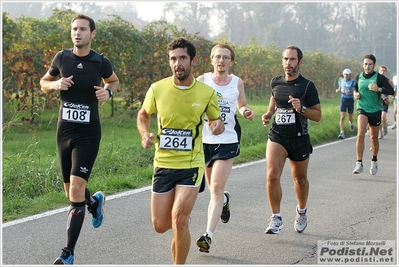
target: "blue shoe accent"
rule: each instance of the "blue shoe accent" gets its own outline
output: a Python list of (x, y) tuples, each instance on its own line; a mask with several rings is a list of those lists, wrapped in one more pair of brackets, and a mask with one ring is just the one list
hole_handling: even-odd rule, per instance
[(74, 260), (74, 256), (70, 250), (65, 248), (64, 248), (62, 253), (61, 253), (60, 257), (59, 257), (55, 260), (54, 265), (73, 265)]
[(92, 196), (97, 199), (98, 203), (98, 205), (96, 209), (96, 213), (94, 215), (93, 213), (92, 224), (95, 229), (96, 228), (100, 227), (103, 221), (103, 207), (105, 203), (105, 198), (106, 200), (105, 194), (102, 192), (97, 192)]
[(354, 131), (354, 127), (353, 123), (350, 123), (350, 131)]

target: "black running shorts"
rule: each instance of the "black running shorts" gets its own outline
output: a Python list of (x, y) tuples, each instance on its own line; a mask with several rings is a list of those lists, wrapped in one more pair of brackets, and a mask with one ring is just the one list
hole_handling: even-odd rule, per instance
[(217, 160), (224, 160), (232, 158), (234, 158), (239, 155), (240, 151), (239, 143), (233, 143), (231, 144), (204, 144), (203, 147), (204, 147), (205, 161), (206, 167), (212, 167), (214, 161)]
[(368, 113), (362, 110), (363, 109), (358, 109), (358, 114), (361, 115), (359, 114), (365, 115), (368, 119), (368, 121), (369, 125), (374, 126), (379, 126), (381, 123), (381, 119), (382, 111), (378, 111), (374, 113)]
[(177, 185), (182, 186), (192, 187), (196, 187), (200, 186), (202, 178), (204, 173), (204, 167), (199, 167), (188, 169), (176, 169), (160, 168), (156, 167), (154, 171), (152, 185), (152, 192), (157, 194), (166, 193), (174, 189)]
[(313, 151), (313, 148), (310, 141), (310, 137), (309, 134), (296, 137), (283, 137), (277, 134), (271, 130), (269, 133), (269, 140), (280, 144), (284, 147), (288, 154), (288, 158), (294, 161), (303, 161), (307, 159)]
[(57, 130), (57, 139), (58, 151), (62, 175), (64, 183), (70, 183), (70, 175), (78, 176), (88, 181), (90, 175), (98, 153), (101, 139), (101, 127), (81, 127), (83, 128), (76, 127), (74, 128), (70, 127), (66, 124), (61, 124)]

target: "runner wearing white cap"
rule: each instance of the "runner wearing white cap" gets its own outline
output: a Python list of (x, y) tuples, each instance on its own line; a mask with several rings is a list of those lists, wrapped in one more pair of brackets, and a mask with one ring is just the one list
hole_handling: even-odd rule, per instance
[(344, 79), (340, 79), (339, 86), (336, 90), (337, 93), (340, 92), (342, 97), (340, 107), (340, 132), (338, 136), (341, 140), (345, 138), (344, 131), (344, 124), (346, 112), (348, 112), (350, 131), (354, 131), (353, 118), (354, 104), (353, 93), (353, 89), (354, 81), (351, 75), (351, 69), (344, 69), (343, 73)]

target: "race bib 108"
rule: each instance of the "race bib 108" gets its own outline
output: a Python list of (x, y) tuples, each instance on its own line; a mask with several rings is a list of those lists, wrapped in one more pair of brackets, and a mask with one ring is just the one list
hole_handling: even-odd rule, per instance
[(80, 104), (68, 102), (63, 103), (62, 114), (62, 120), (65, 121), (75, 123), (82, 123), (86, 124), (90, 123), (90, 107), (87, 105)]

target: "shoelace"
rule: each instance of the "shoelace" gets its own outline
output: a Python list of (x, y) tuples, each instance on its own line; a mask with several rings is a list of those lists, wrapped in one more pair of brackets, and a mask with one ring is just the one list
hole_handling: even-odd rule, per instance
[(60, 257), (64, 258), (68, 258), (72, 253), (70, 250), (66, 249), (62, 249), (63, 253), (62, 251), (62, 256)]
[(271, 218), (273, 218), (270, 224), (272, 227), (277, 227), (281, 225), (281, 219), (273, 217)]
[(299, 223), (297, 224), (301, 224), (305, 222), (305, 214), (298, 213), (298, 215), (296, 219), (296, 221)]

